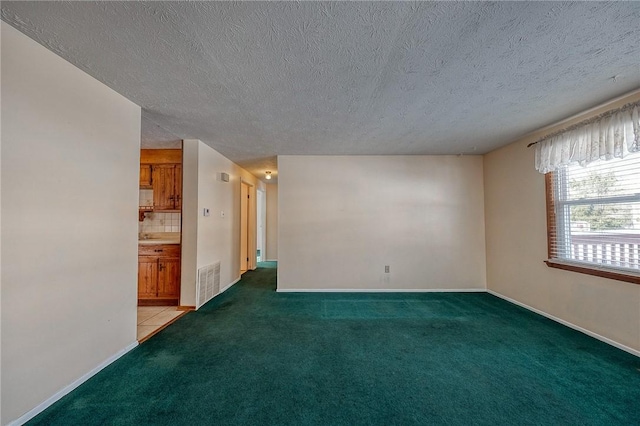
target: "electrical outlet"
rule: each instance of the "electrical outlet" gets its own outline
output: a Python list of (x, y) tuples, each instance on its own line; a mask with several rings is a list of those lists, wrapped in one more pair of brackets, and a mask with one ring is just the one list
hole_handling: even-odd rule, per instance
[(389, 265), (385, 265), (385, 273), (390, 273), (390, 267)]

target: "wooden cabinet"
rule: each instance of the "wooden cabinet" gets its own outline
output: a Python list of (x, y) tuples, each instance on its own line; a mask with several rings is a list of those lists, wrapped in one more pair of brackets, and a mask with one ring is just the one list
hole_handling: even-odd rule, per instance
[(139, 256), (138, 261), (138, 299), (148, 299), (157, 297), (158, 266), (158, 258), (149, 256)]
[(180, 245), (139, 245), (138, 270), (138, 305), (177, 305), (179, 302), (180, 286)]
[(182, 203), (182, 149), (142, 149), (140, 152), (140, 189), (153, 189), (153, 211), (181, 211)]
[(152, 170), (151, 165), (145, 164), (141, 165), (140, 166), (140, 188), (145, 189), (151, 189), (152, 187)]
[(154, 202), (154, 211), (173, 211), (181, 209), (182, 201), (182, 166), (178, 164), (160, 164), (152, 166), (152, 182)]
[(174, 194), (175, 192), (174, 201), (174, 206), (176, 210), (181, 210), (182, 206), (182, 164), (176, 164), (174, 170)]
[(180, 258), (159, 258), (158, 263), (158, 277), (157, 296), (160, 298), (179, 297), (180, 267)]

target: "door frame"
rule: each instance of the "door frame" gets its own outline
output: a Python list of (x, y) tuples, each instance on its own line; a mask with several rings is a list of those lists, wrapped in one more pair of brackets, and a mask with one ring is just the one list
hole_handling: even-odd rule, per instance
[[(256, 246), (257, 242), (256, 217), (256, 186), (250, 182), (242, 178), (240, 180), (240, 198), (239, 214), (240, 231), (239, 240), (240, 240), (239, 255), (238, 259), (240, 260), (239, 273), (240, 275), (243, 254), (242, 251), (242, 227), (247, 226), (247, 252), (249, 260), (247, 263), (247, 270), (255, 270), (257, 266), (256, 263)], [(246, 185), (249, 198), (247, 212), (246, 224), (242, 224), (242, 185)]]

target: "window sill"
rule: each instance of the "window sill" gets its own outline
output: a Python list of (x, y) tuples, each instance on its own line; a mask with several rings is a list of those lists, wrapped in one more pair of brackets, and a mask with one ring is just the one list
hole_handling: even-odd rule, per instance
[(624, 272), (620, 272), (609, 269), (599, 268), (577, 263), (572, 263), (553, 259), (545, 261), (548, 267), (586, 274), (620, 281), (628, 282), (636, 284), (640, 284), (640, 275), (625, 274)]

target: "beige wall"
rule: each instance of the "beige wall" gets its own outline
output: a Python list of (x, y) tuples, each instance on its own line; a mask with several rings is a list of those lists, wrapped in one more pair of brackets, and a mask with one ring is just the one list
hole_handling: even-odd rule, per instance
[[(2, 263), (1, 256), (1, 246), (0, 249), (0, 424), (3, 424), (2, 417), (2, 385), (1, 387), (2, 379), (2, 329), (1, 325), (2, 311), (2, 272), (1, 267)], [(0, 153), (0, 225), (2, 222), (1, 218), (2, 204), (1, 189), (2, 183), (1, 174), (2, 168), (1, 166), (2, 162)], [(2, 140), (2, 113), (0, 107), (0, 152), (1, 154)], [(0, 82), (2, 79), (2, 56), (0, 53)], [(2, 91), (2, 86), (0, 83), (0, 105), (1, 107)], [(0, 227), (0, 242), (2, 232)], [(1, 43), (1, 37), (0, 39), (0, 45)]]
[[(543, 262), (547, 258), (546, 211), (544, 176), (534, 169), (534, 148), (526, 148), (528, 143), (536, 140), (547, 132), (554, 132), (554, 127), (545, 131), (539, 132), (484, 156), (485, 205), (487, 252), (487, 281), (488, 289), (630, 348), (640, 351), (640, 286), (547, 267)], [(587, 118), (640, 97), (635, 96), (575, 119), (565, 125)]]
[(181, 263), (181, 289), (180, 304), (184, 306), (195, 306), (196, 299), (197, 259), (198, 219), (199, 219), (198, 204), (198, 155), (200, 140), (183, 140), (183, 165), (182, 218)]
[[(181, 305), (195, 306), (195, 292), (197, 269), (221, 260), (221, 289), (233, 283), (239, 278), (240, 266), (240, 190), (241, 180), (252, 185), (251, 194), (255, 200), (255, 192), (258, 185), (265, 185), (249, 173), (199, 140), (184, 140), (184, 146), (183, 245)], [(231, 177), (229, 182), (220, 181), (220, 172), (228, 173)], [(207, 217), (203, 216), (204, 208), (209, 208), (211, 214)]]
[[(485, 254), (482, 156), (279, 156), (278, 161), (279, 194), (278, 291), (322, 289), (387, 290), (485, 289)], [(384, 265), (390, 265), (390, 274), (384, 274)]]
[(137, 266), (137, 216), (140, 130), (140, 108), (6, 24), (2, 22), (2, 156), (1, 161), (2, 231), (2, 319), (2, 425), (15, 420), (135, 343), (136, 335)]
[[(2, 278), (1, 280), (2, 275), (1, 264), (2, 266), (1, 253), (1, 248), (0, 251), (0, 424), (2, 424), (2, 403), (1, 405), (2, 397), (2, 367), (1, 369), (2, 361), (2, 329), (1, 325), (2, 311)], [(0, 225), (2, 222), (1, 218), (2, 204), (1, 189), (2, 183), (1, 174), (2, 167), (1, 154), (0, 155)], [(0, 153), (1, 153), (2, 141), (2, 118), (1, 107), (0, 109)], [(0, 82), (2, 79), (1, 77), (2, 73), (2, 56), (0, 53)], [(2, 86), (0, 83), (0, 104), (1, 106), (2, 92)], [(0, 227), (0, 242), (1, 240), (1, 225)], [(1, 38), (0, 43), (1, 45)]]
[(266, 254), (265, 259), (274, 261), (278, 259), (278, 184), (266, 184)]

